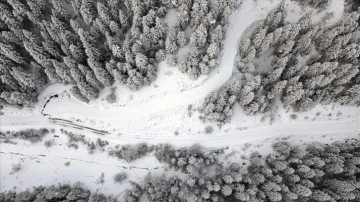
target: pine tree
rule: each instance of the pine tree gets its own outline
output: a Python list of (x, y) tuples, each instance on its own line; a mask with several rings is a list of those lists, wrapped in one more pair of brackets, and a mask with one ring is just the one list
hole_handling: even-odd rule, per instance
[(135, 59), (136, 66), (140, 68), (141, 69), (145, 69), (148, 64), (148, 58), (143, 54), (139, 52), (139, 53), (136, 54)]
[(277, 54), (281, 57), (283, 57), (289, 54), (293, 50), (295, 43), (296, 42), (292, 40), (288, 40), (283, 43), (283, 44), (278, 47), (276, 51), (277, 51)]
[(51, 40), (44, 40), (46, 41), (42, 42), (42, 45), (47, 52), (49, 54), (53, 57), (57, 59), (58, 59), (62, 58), (64, 54), (63, 53), (61, 49), (56, 42), (55, 42)]
[(267, 34), (265, 38), (262, 42), (257, 53), (259, 57), (260, 56), (262, 55), (271, 47), (269, 46), (273, 43), (274, 37), (273, 33), (268, 33), (270, 34)]
[(273, 40), (273, 44), (277, 44), (279, 41), (282, 35), (283, 29), (282, 31), (282, 27), (280, 27), (276, 29), (275, 28), (274, 32), (272, 32), (274, 36)]
[(105, 24), (109, 25), (112, 20), (113, 20), (110, 12), (108, 8), (109, 7), (107, 7), (101, 2), (97, 2), (96, 6), (97, 10), (97, 12), (101, 20), (105, 22)]
[(282, 33), (278, 41), (278, 43), (282, 44), (291, 37), (290, 36), (290, 35), (292, 31), (292, 24), (288, 24), (282, 27)]
[(300, 28), (301, 32), (305, 32), (309, 30), (312, 26), (312, 19), (311, 21), (312, 13), (310, 12), (308, 13), (307, 13), (298, 20), (297, 24), (301, 25), (300, 26)]
[(298, 81), (299, 77), (295, 77), (288, 81), (288, 85), (285, 89), (285, 91), (282, 97), (282, 100), (285, 106), (289, 105), (300, 99), (304, 93), (303, 87), (302, 83)]
[(166, 40), (165, 44), (165, 48), (167, 52), (167, 54), (176, 54), (178, 50), (178, 47), (176, 42), (177, 38), (176, 40), (176, 34), (175, 30), (169, 32), (167, 37)]
[(12, 70), (12, 76), (19, 82), (17, 83), (23, 87), (23, 90), (30, 89), (33, 91), (42, 87), (46, 84), (47, 80), (46, 79), (44, 74), (43, 76), (41, 69), (36, 69), (36, 67), (35, 67), (31, 70), (33, 71), (31, 75), (30, 71), (25, 69), (21, 67), (13, 67)]
[(6, 85), (6, 87), (14, 91), (19, 91), (21, 87), (22, 89), (23, 87), (24, 86), (21, 86), (25, 84), (19, 83), (18, 82), (15, 78), (10, 75), (1, 75), (0, 78), (1, 82)]
[(247, 40), (241, 41), (240, 45), (239, 43), (239, 48), (238, 53), (240, 57), (244, 57), (250, 52), (248, 51), (251, 45), (251, 40), (249, 39), (245, 39)]
[(334, 79), (333, 84), (336, 86), (343, 85), (349, 83), (351, 79), (355, 77), (359, 72), (359, 69), (355, 67), (351, 67), (351, 64), (350, 67), (348, 65), (344, 65), (341, 67), (345, 67), (345, 66), (349, 67), (348, 70), (349, 71), (339, 73), (338, 75), (337, 73), (337, 78)]
[(345, 60), (356, 61), (358, 57), (359, 59), (360, 53), (360, 46), (357, 44), (350, 44), (345, 47), (345, 48), (340, 50), (340, 57), (344, 58)]
[(19, 29), (23, 27), (22, 22), (21, 18), (19, 15), (19, 19), (15, 17), (9, 6), (5, 4), (0, 2), (0, 8), (2, 12), (1, 12), (0, 16), (0, 20), (4, 22), (5, 25), (9, 28), (15, 28)]
[(279, 81), (275, 83), (274, 84), (269, 92), (267, 96), (269, 99), (273, 99), (275, 96), (275, 95), (283, 93), (282, 92), (282, 91), (285, 87), (287, 83), (287, 81), (285, 80), (281, 81)]
[(191, 36), (190, 41), (191, 44), (199, 48), (201, 48), (205, 46), (207, 39), (208, 33), (206, 28), (202, 23), (195, 31)]
[(311, 45), (313, 36), (313, 33), (314, 32), (310, 31), (301, 36), (300, 38), (297, 42), (295, 48), (294, 46), (294, 51), (295, 53), (299, 53), (303, 56), (307, 54), (303, 54), (308, 50)]
[(61, 79), (64, 83), (73, 83), (73, 80), (71, 76), (70, 71), (67, 66), (63, 63), (61, 63), (56, 60), (52, 60), (52, 63), (55, 68), (56, 73)]
[(255, 97), (255, 95), (250, 86), (246, 86), (242, 88), (240, 98), (240, 104), (244, 106), (251, 103)]
[(0, 53), (17, 63), (20, 64), (27, 64), (27, 63), (25, 59), (13, 46), (5, 44), (0, 42)]
[(186, 46), (188, 42), (187, 36), (186, 35), (184, 31), (179, 31), (177, 35), (177, 42), (180, 48)]
[(317, 46), (318, 49), (323, 50), (329, 47), (332, 43), (332, 42), (337, 35), (338, 34), (335, 30), (331, 29), (329, 29), (325, 31), (322, 36), (318, 38), (317, 41), (318, 45)]
[(265, 28), (259, 29), (253, 36), (252, 40), (252, 44), (253, 44), (255, 48), (259, 48), (266, 36), (266, 33), (268, 28), (266, 26)]
[(0, 98), (4, 99), (6, 102), (12, 105), (25, 106), (30, 106), (36, 101), (36, 97), (32, 96), (31, 94), (19, 92), (18, 91), (12, 92), (7, 92), (5, 91), (0, 94)]
[(96, 77), (102, 84), (102, 85), (107, 86), (111, 86), (113, 82), (113, 78), (111, 76), (105, 69), (103, 64), (91, 58), (88, 58), (87, 60), (88, 64), (92, 70), (93, 70)]
[(282, 57), (284, 58), (280, 58), (276, 60), (275, 59), (274, 70), (269, 74), (268, 78), (270, 83), (273, 83), (280, 79), (282, 73), (286, 66), (289, 60), (289, 58), (287, 57)]
[(80, 10), (80, 12), (86, 24), (87, 23), (89, 25), (93, 22), (96, 16), (96, 9), (94, 3), (93, 4), (92, 0), (82, 0)]
[(331, 201), (333, 198), (328, 194), (327, 193), (320, 190), (315, 190), (315, 192), (314, 190), (311, 197), (315, 200), (318, 201)]
[(19, 31), (17, 30), (13, 29), (10, 31), (2, 31), (1, 33), (1, 37), (3, 41), (3, 43), (8, 44), (12, 44), (20, 46), (22, 45), (22, 41), (21, 38), (20, 38), (13, 32)]
[(247, 63), (251, 62), (255, 57), (256, 55), (256, 48), (253, 46), (251, 46), (248, 51), (247, 55), (243, 58), (241, 60), (242, 62)]
[(25, 5), (27, 4), (22, 3), (21, 1), (15, 0), (7, 0), (7, 3), (13, 8), (16, 15), (21, 15), (19, 16), (25, 17), (27, 12), (29, 11), (29, 8)]
[(231, 186), (227, 185), (225, 185), (221, 188), (221, 192), (224, 196), (228, 196), (232, 194), (232, 190)]

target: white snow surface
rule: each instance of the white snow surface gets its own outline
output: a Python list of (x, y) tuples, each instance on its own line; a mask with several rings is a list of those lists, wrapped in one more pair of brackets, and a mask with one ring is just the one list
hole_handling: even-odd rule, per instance
[[(245, 115), (239, 105), (235, 105), (231, 122), (219, 127), (213, 123), (203, 123), (199, 118), (198, 107), (209, 93), (218, 89), (231, 77), (233, 70), (233, 65), (238, 46), (238, 41), (243, 33), (253, 22), (263, 19), (271, 9), (275, 7), (282, 0), (264, 0), (260, 1), (246, 0), (239, 9), (232, 14), (223, 52), (219, 67), (211, 72), (208, 76), (203, 76), (196, 80), (191, 79), (174, 67), (170, 67), (164, 62), (159, 65), (158, 78), (152, 85), (135, 92), (131, 91), (126, 87), (115, 84), (118, 100), (114, 105), (106, 102), (105, 98), (111, 89), (105, 89), (101, 94), (100, 98), (87, 104), (78, 101), (70, 96), (66, 91), (68, 87), (56, 84), (49, 87), (39, 96), (39, 102), (34, 109), (16, 109), (7, 107), (3, 110), (4, 114), (0, 118), (0, 131), (30, 128), (55, 128), (57, 132), (63, 126), (52, 123), (49, 119), (41, 114), (42, 107), (50, 96), (58, 93), (59, 97), (50, 100), (43, 112), (53, 118), (59, 118), (71, 121), (79, 125), (101, 130), (106, 130), (110, 134), (102, 135), (96, 134), (87, 129), (81, 130), (67, 126), (66, 130), (82, 133), (94, 140), (99, 137), (115, 145), (142, 143), (146, 142), (151, 144), (168, 143), (180, 146), (187, 146), (197, 143), (210, 147), (222, 147), (229, 146), (231, 150), (246, 153), (242, 147), (248, 143), (265, 145), (263, 150), (269, 150), (271, 140), (293, 136), (291, 140), (295, 142), (316, 140), (321, 142), (352, 137), (357, 138), (360, 131), (359, 109), (337, 105), (317, 106), (311, 111), (296, 114), (297, 118), (294, 120), (289, 117), (293, 113), (280, 108), (274, 122), (270, 124), (269, 120), (261, 121), (261, 116), (250, 117)], [(119, 184), (114, 184), (112, 178), (114, 174), (123, 171), (127, 172), (130, 180), (141, 181), (148, 171), (160, 174), (166, 169), (153, 157), (144, 158), (130, 164), (119, 160), (100, 152), (90, 155), (81, 147), (77, 150), (66, 148), (66, 137), (60, 136), (55, 147), (45, 148), (42, 143), (30, 144), (20, 140), (18, 145), (6, 144), (0, 144), (0, 191), (9, 190), (15, 185), (20, 191), (35, 185), (82, 181), (92, 190), (97, 190), (118, 196), (123, 194), (129, 183)], [(333, 23), (341, 17), (343, 8), (343, 1), (332, 0), (328, 10), (317, 13), (314, 17), (314, 21), (318, 20), (329, 11), (333, 11), (335, 16), (329, 23)], [(296, 4), (287, 2), (286, 8), (293, 10), (287, 18), (288, 21), (296, 21), (300, 15), (312, 9), (301, 10)], [(23, 168), (19, 173), (9, 175), (12, 164), (22, 162)], [(105, 175), (105, 181), (104, 185), (94, 183), (103, 171)], [(211, 134), (206, 134), (203, 129), (207, 126), (212, 126), (214, 130)], [(261, 150), (260, 147), (247, 149), (247, 151)], [(70, 167), (63, 166), (66, 161), (70, 161)], [(174, 20), (169, 16), (169, 24)]]

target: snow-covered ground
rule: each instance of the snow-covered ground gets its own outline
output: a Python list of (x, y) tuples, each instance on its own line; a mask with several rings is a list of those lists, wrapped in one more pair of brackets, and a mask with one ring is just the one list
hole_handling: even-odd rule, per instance
[[(67, 137), (59, 135), (59, 138), (55, 138), (55, 145), (49, 148), (44, 147), (44, 142), (33, 144), (23, 141), (17, 141), (18, 145), (8, 144), (1, 145), (0, 174), (1, 172), (0, 187), (0, 192), (4, 190), (8, 190), (14, 187), (18, 190), (24, 190), (33, 186), (48, 185), (59, 183), (75, 183), (80, 181), (93, 190), (98, 190), (107, 194), (117, 195), (123, 193), (125, 189), (130, 186), (128, 181), (121, 184), (114, 182), (113, 177), (116, 173), (126, 172), (128, 176), (128, 180), (136, 181), (141, 181), (148, 172), (164, 172), (164, 165), (159, 163), (154, 157), (143, 158), (130, 164), (113, 157), (109, 157), (107, 153), (98, 151), (90, 155), (83, 145), (79, 145), (79, 149), (69, 148), (66, 145)], [(22, 167), (18, 173), (11, 174), (12, 165), (20, 163)], [(98, 183), (97, 180), (103, 172), (104, 174), (104, 184)], [(71, 163), (67, 166), (64, 164), (68, 162)]]
[[(235, 105), (231, 122), (219, 127), (213, 123), (203, 123), (199, 118), (198, 107), (209, 93), (221, 87), (232, 76), (234, 59), (238, 46), (238, 41), (243, 33), (253, 22), (263, 19), (281, 0), (261, 1), (246, 0), (242, 5), (240, 9), (232, 14), (228, 32), (225, 40), (223, 54), (219, 67), (206, 76), (202, 76), (197, 80), (192, 80), (187, 76), (174, 67), (170, 67), (164, 62), (159, 65), (158, 78), (152, 85), (133, 92), (122, 86), (116, 87), (117, 102), (113, 104), (106, 103), (105, 98), (111, 89), (104, 90), (100, 98), (88, 104), (82, 103), (74, 99), (65, 91), (67, 87), (56, 85), (50, 86), (39, 97), (39, 102), (34, 109), (22, 109), (4, 108), (4, 114), (0, 118), (0, 131), (45, 127), (59, 129), (64, 127), (48, 120), (49, 117), (69, 120), (79, 125), (101, 130), (107, 130), (109, 134), (101, 136), (86, 129), (66, 128), (68, 130), (82, 133), (93, 139), (100, 137), (114, 144), (129, 144), (146, 142), (151, 144), (166, 143), (187, 146), (198, 142), (208, 147), (217, 147), (230, 146), (231, 150), (242, 151), (243, 145), (250, 143), (254, 145), (267, 145), (268, 149), (270, 143), (267, 139), (283, 138), (294, 135), (293, 141), (327, 141), (338, 138), (358, 137), (360, 130), (360, 109), (336, 105), (322, 106), (317, 106), (310, 111), (296, 114), (296, 119), (291, 118), (292, 112), (280, 109), (272, 125), (269, 120), (262, 121), (261, 116), (249, 117), (244, 114), (239, 106)], [(138, 181), (142, 179), (148, 171), (162, 173), (164, 168), (153, 170), (163, 166), (152, 157), (142, 159), (131, 164), (120, 161), (101, 152), (89, 155), (85, 149), (81, 147), (76, 151), (65, 146), (65, 137), (60, 136), (56, 146), (49, 148), (44, 148), (43, 143), (31, 144), (20, 141), (18, 145), (2, 144), (0, 148), (0, 171), (1, 175), (0, 184), (0, 191), (7, 190), (14, 186), (20, 189), (43, 184), (51, 184), (55, 182), (69, 182), (83, 181), (94, 190), (98, 189), (106, 193), (118, 195), (124, 192), (126, 185), (113, 185), (112, 175), (125, 170), (130, 176), (130, 180)], [(332, 0), (329, 10), (314, 14), (314, 21), (318, 20), (328, 12), (333, 11), (335, 17), (328, 23), (333, 23), (342, 16), (343, 1)], [(295, 21), (303, 14), (312, 9), (301, 10), (292, 4), (287, 4), (288, 8), (294, 10), (288, 15), (287, 21)], [(21, 161), (24, 167), (21, 172), (9, 176), (11, 165)], [(103, 171), (105, 175), (105, 185), (94, 183)], [(211, 125), (215, 131), (206, 135), (204, 128)], [(60, 97), (51, 99), (43, 111), (43, 107), (49, 97), (56, 94)], [(63, 164), (67, 161), (71, 162), (69, 168)], [(50, 115), (44, 117), (40, 112)]]
[[(161, 175), (165, 173), (178, 174), (177, 172), (167, 169), (167, 166), (158, 162), (155, 157), (150, 155), (130, 163), (109, 156), (104, 152), (97, 151), (93, 154), (89, 154), (83, 145), (79, 145), (79, 149), (75, 150), (66, 146), (67, 138), (57, 130), (54, 134), (49, 135), (47, 139), (55, 139), (55, 145), (49, 148), (44, 147), (42, 142), (33, 144), (23, 141), (17, 141), (18, 145), (8, 144), (1, 145), (1, 160), (0, 169), (1, 175), (0, 182), (0, 191), (12, 189), (14, 187), (18, 190), (24, 190), (32, 186), (49, 185), (56, 183), (75, 183), (79, 181), (83, 182), (88, 188), (94, 191), (97, 190), (106, 194), (118, 196), (121, 200), (125, 190), (130, 187), (129, 180), (121, 184), (114, 182), (113, 176), (120, 172), (126, 172), (130, 181), (141, 182), (149, 172), (153, 175)], [(248, 157), (252, 152), (257, 151), (263, 154), (271, 153), (271, 145), (276, 139), (289, 141), (294, 145), (304, 146), (311, 142), (329, 143), (346, 139), (359, 137), (359, 131), (355, 132), (350, 132), (345, 129), (349, 126), (344, 126), (337, 129), (331, 128), (325, 132), (321, 126), (295, 136), (291, 133), (284, 133), (276, 137), (272, 135), (267, 137), (261, 133), (255, 133), (251, 136), (242, 138), (242, 135), (231, 138), (216, 139), (220, 143), (224, 142), (230, 143), (229, 148), (225, 150), (224, 158), (225, 162), (249, 162), (245, 159), (242, 159), (242, 156)], [(12, 165), (18, 163), (22, 164), (22, 168), (18, 173), (10, 174)], [(104, 173), (104, 184), (96, 182), (102, 173)], [(114, 145), (119, 142), (113, 141), (109, 145)], [(59, 138), (53, 138), (52, 135), (59, 135)], [(221, 144), (217, 145), (213, 144), (214, 147), (219, 148)], [(346, 130), (346, 135), (342, 132)], [(69, 162), (69, 166), (64, 165)], [(97, 137), (90, 137), (93, 139)]]

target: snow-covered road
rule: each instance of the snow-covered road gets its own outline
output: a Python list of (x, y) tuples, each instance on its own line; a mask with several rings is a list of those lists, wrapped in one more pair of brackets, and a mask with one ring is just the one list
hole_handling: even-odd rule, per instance
[[(89, 137), (96, 138), (100, 137), (104, 140), (107, 140), (119, 144), (132, 144), (145, 142), (150, 144), (167, 143), (178, 145), (189, 145), (197, 143), (200, 143), (210, 147), (223, 146), (239, 145), (269, 138), (292, 136), (312, 137), (321, 135), (336, 134), (342, 135), (353, 134), (360, 134), (360, 120), (354, 120), (348, 119), (350, 120), (337, 121), (339, 120), (325, 121), (299, 122), (291, 122), (284, 124), (281, 123), (277, 124), (253, 127), (246, 129), (237, 129), (217, 134), (181, 135), (177, 136), (159, 133), (146, 135), (128, 134), (118, 135), (114, 134), (104, 135), (99, 135), (86, 130), (81, 130), (67, 126), (66, 130), (84, 133)], [(34, 117), (0, 117), (1, 130), (10, 130), (16, 128), (40, 127), (57, 128), (60, 126), (49, 122), (48, 118), (39, 116)]]

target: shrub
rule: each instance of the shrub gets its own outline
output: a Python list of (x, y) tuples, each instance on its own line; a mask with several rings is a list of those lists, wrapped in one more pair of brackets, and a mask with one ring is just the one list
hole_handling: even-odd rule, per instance
[(121, 183), (125, 180), (127, 179), (127, 174), (123, 172), (119, 173), (118, 172), (115, 176), (114, 174), (114, 178), (113, 176), (115, 182), (117, 183)]

